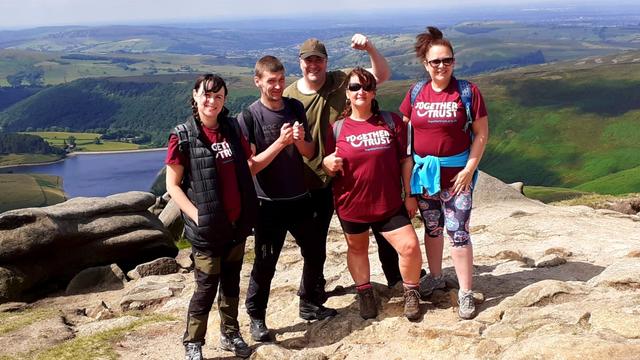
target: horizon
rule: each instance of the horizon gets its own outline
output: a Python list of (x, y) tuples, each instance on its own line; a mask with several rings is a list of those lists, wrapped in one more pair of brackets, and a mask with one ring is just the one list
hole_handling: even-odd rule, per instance
[(369, 0), (366, 9), (360, 9), (363, 3), (350, 0), (326, 0), (323, 4), (323, 10), (311, 8), (293, 0), (280, 1), (277, 6), (265, 9), (263, 3), (256, 0), (224, 1), (213, 3), (209, 8), (197, 3), (188, 3), (179, 8), (170, 0), (140, 0), (130, 4), (125, 0), (115, 0), (103, 3), (86, 2), (78, 0), (50, 0), (43, 4), (43, 0), (5, 0), (0, 3), (0, 30), (7, 31), (46, 27), (72, 26), (141, 25), (183, 25), (246, 22), (253, 20), (304, 22), (309, 19), (318, 21), (335, 19), (361, 22), (373, 18), (409, 17), (421, 12), (428, 16), (434, 12), (438, 13), (431, 22), (440, 22), (442, 18), (448, 19), (452, 16), (474, 18), (484, 15), (488, 21), (509, 11), (515, 15), (530, 15), (536, 13), (559, 13), (570, 10), (583, 11), (587, 14), (594, 10), (625, 14), (633, 14), (633, 7), (640, 15), (640, 5), (630, 0), (614, 0), (605, 4), (600, 1), (592, 0), (561, 3), (551, 0), (453, 0), (445, 4), (424, 3), (420, 0), (404, 0), (402, 7), (394, 6), (383, 0)]

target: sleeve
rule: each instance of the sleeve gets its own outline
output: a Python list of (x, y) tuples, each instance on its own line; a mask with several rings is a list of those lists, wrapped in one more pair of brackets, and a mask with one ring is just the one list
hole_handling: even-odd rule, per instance
[[(243, 137), (251, 144), (253, 139), (253, 143), (255, 146), (255, 139), (252, 133), (250, 133), (245, 119), (244, 118), (244, 112), (246, 111), (250, 111), (247, 107), (246, 109), (240, 112), (237, 116), (237, 121), (240, 127)], [(251, 154), (251, 152), (248, 153)]]
[(248, 141), (244, 136), (240, 136), (240, 142), (245, 154), (245, 157), (248, 161), (252, 156), (252, 151), (250, 145)]
[(325, 140), (324, 149), (325, 153), (321, 155), (324, 157), (334, 152), (336, 148), (336, 140), (334, 136), (333, 126), (329, 125), (327, 129)]
[(414, 87), (412, 86), (407, 92), (399, 108), (400, 113), (404, 116), (410, 119), (412, 111), (411, 100), (411, 89)]
[(178, 142), (178, 138), (176, 134), (171, 134), (169, 138), (167, 152), (165, 160), (165, 164), (170, 165), (178, 165), (187, 166), (187, 158), (179, 149)]
[(480, 91), (476, 85), (472, 83), (471, 85), (472, 95), (472, 106), (473, 118), (476, 119), (484, 117), (488, 115), (485, 103), (482, 95)]
[(395, 132), (395, 142), (397, 145), (399, 159), (403, 159), (410, 155), (407, 154), (407, 141), (408, 143), (407, 134), (407, 125), (396, 113), (392, 113), (392, 119), (393, 119), (396, 131)]

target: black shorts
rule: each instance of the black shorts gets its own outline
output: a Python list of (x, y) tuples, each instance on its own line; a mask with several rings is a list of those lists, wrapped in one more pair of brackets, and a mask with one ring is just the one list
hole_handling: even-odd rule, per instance
[(399, 210), (388, 218), (376, 222), (364, 223), (352, 222), (347, 220), (339, 219), (344, 233), (351, 234), (359, 234), (368, 231), (370, 227), (375, 232), (387, 232), (395, 230), (407, 225), (411, 224), (405, 207), (401, 206)]

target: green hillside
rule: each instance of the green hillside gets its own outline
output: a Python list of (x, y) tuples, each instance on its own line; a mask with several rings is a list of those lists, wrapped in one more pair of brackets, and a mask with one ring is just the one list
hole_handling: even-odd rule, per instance
[[(127, 129), (149, 134), (153, 145), (163, 145), (171, 128), (182, 121), (191, 113), (188, 101), (195, 74), (110, 78), (89, 78), (49, 87), (19, 102), (0, 113), (0, 127), (7, 131), (41, 131), (57, 129), (65, 129), (69, 131), (89, 131), (104, 133), (110, 130)], [(257, 98), (257, 91), (250, 78), (227, 77), (227, 83), (231, 91), (226, 105), (235, 114)]]
[(0, 191), (3, 195), (0, 199), (0, 213), (8, 210), (29, 207), (41, 207), (56, 204), (65, 201), (65, 197), (62, 187), (62, 179), (56, 176), (37, 174), (0, 174)]
[[(528, 185), (573, 188), (581, 190), (608, 193), (639, 192), (636, 173), (630, 170), (640, 166), (640, 85), (640, 51), (629, 51), (622, 54), (537, 65), (468, 78), (479, 85), (489, 109), (491, 137), (480, 168), (507, 182), (523, 181)], [(189, 115), (187, 103), (194, 74), (179, 74), (79, 80), (46, 88), (0, 112), (0, 126), (12, 131), (33, 131), (48, 129), (54, 126), (75, 131), (97, 130), (101, 133), (123, 129), (129, 129), (150, 134), (155, 145), (162, 145), (166, 140), (169, 129)], [(250, 76), (226, 76), (230, 91), (227, 107), (235, 114), (258, 96)], [(379, 88), (378, 97), (383, 109), (396, 110), (412, 81), (388, 81)]]
[[(611, 56), (590, 58), (585, 60), (562, 62), (527, 67), (469, 78), (480, 86), (489, 112), (491, 136), (481, 167), (485, 171), (507, 182), (523, 181), (528, 185), (566, 187), (605, 193), (639, 192), (638, 171), (629, 170), (640, 166), (640, 64), (640, 52), (633, 51)], [(390, 82), (383, 85), (378, 93), (382, 108), (396, 110), (411, 82)]]
[(608, 175), (582, 184), (576, 187), (576, 189), (584, 191), (591, 191), (603, 194), (613, 194), (611, 195), (625, 194), (635, 192), (639, 192), (640, 186), (640, 167), (637, 167), (625, 170)]

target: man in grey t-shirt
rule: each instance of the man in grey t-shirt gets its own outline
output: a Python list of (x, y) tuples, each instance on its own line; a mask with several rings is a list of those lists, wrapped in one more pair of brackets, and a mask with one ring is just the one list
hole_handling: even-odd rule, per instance
[(255, 230), (255, 258), (247, 292), (246, 306), (250, 319), (250, 331), (254, 341), (270, 341), (271, 337), (265, 321), (271, 282), (287, 231), (291, 233), (300, 247), (304, 262), (302, 277), (298, 293), (300, 297), (299, 316), (306, 320), (323, 319), (338, 314), (335, 310), (322, 306), (323, 300), (316, 291), (319, 286), (324, 260), (322, 242), (314, 226), (311, 201), (304, 178), (304, 164), (302, 156), (308, 159), (315, 156), (315, 148), (310, 135), (304, 108), (299, 101), (282, 97), (285, 82), (284, 67), (278, 59), (272, 56), (264, 56), (256, 63), (254, 81), (260, 92), (260, 99), (249, 106), (239, 118), (241, 128), (250, 145), (257, 160), (251, 170), (254, 175), (254, 182), (259, 200), (258, 219)]

